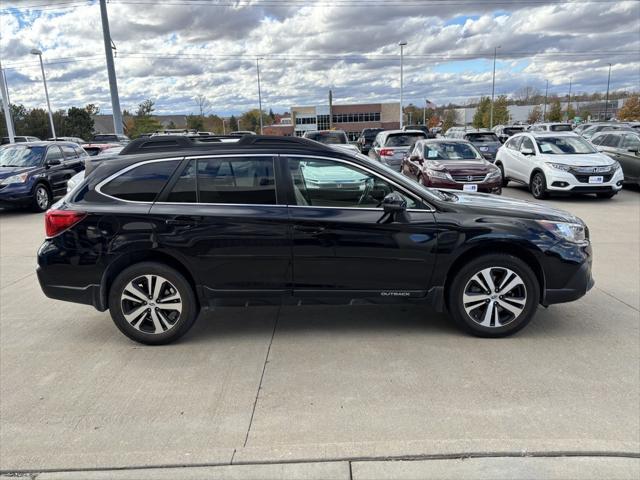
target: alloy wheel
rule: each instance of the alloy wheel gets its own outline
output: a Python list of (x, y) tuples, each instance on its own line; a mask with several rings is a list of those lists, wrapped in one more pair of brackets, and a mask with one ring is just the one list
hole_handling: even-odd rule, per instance
[(39, 186), (36, 190), (35, 194), (37, 206), (42, 210), (46, 210), (49, 205), (49, 194), (44, 186)]
[(510, 324), (520, 316), (525, 308), (527, 300), (527, 292), (524, 282), (521, 277), (512, 270), (501, 267), (490, 267), (477, 272), (466, 284), (463, 295), (463, 306), (468, 316), (476, 323), (484, 327), (495, 328)]
[(141, 332), (149, 334), (162, 334), (175, 327), (181, 315), (183, 306), (181, 295), (175, 286), (165, 278), (158, 275), (144, 275), (134, 279), (127, 284), (121, 295), (121, 306), (124, 317), (129, 324)]
[(534, 196), (538, 197), (542, 195), (543, 191), (543, 181), (542, 177), (538, 174), (536, 174), (533, 179), (532, 182), (532, 189)]

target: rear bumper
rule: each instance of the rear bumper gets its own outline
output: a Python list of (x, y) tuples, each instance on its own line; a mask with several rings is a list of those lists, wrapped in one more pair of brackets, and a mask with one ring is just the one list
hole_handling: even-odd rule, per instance
[(38, 279), (43, 293), (49, 298), (64, 301), (89, 305), (93, 306), (97, 309), (100, 304), (100, 285), (95, 284), (91, 284), (83, 286), (77, 286), (61, 285), (52, 280), (41, 267), (37, 267), (37, 273)]
[(574, 274), (563, 288), (555, 289), (546, 289), (544, 293), (544, 297), (541, 303), (545, 306), (553, 304), (569, 302), (579, 299), (587, 293), (595, 284), (591, 271), (591, 261), (589, 260), (581, 265), (579, 269)]

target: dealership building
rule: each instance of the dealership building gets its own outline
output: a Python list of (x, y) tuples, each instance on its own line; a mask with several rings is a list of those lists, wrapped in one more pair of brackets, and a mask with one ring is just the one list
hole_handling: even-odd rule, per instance
[(264, 133), (270, 135), (295, 136), (301, 136), (307, 131), (326, 130), (330, 129), (345, 130), (350, 140), (356, 140), (364, 128), (374, 128), (395, 129), (399, 128), (400, 103), (376, 103), (374, 104), (330, 105), (308, 106), (297, 106), (291, 108), (291, 118), (284, 123), (270, 126), (264, 128)]

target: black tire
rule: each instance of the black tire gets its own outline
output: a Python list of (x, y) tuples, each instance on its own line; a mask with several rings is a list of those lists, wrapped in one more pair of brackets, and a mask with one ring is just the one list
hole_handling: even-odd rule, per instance
[[(121, 332), (134, 341), (148, 345), (159, 345), (171, 343), (186, 333), (194, 324), (198, 314), (197, 302), (193, 289), (184, 276), (174, 269), (161, 263), (151, 262), (142, 262), (131, 266), (122, 271), (116, 278), (112, 284), (109, 293), (109, 307), (111, 316), (115, 324)], [(132, 302), (123, 298), (125, 288), (131, 289), (131, 283), (141, 281), (139, 285), (148, 286), (149, 291), (154, 291), (158, 281), (152, 281), (152, 285), (148, 285), (148, 279), (147, 275), (156, 278), (161, 277), (164, 283), (160, 283), (159, 289), (165, 289), (161, 293), (166, 299), (177, 294), (181, 307), (181, 311), (171, 310), (169, 306), (177, 303), (162, 303), (156, 298), (149, 297), (148, 302)], [(131, 323), (126, 319), (125, 315), (133, 316), (138, 309), (142, 312)], [(163, 327), (160, 333), (151, 332), (156, 322)], [(140, 288), (135, 292), (144, 298), (144, 288)], [(158, 309), (163, 317), (158, 316)], [(155, 305), (165, 305), (159, 308)], [(152, 317), (152, 307), (155, 312)], [(124, 311), (126, 307), (130, 312)]]
[(50, 190), (42, 183), (38, 183), (35, 187), (32, 195), (31, 206), (32, 211), (40, 213), (45, 211), (51, 206), (53, 198)]
[(547, 184), (545, 175), (542, 172), (538, 171), (531, 177), (530, 184), (530, 190), (534, 198), (539, 200), (548, 198)]
[(618, 192), (608, 192), (604, 193), (597, 193), (597, 198), (602, 199), (610, 199), (614, 197), (617, 193)]
[(501, 163), (497, 163), (496, 166), (500, 169), (502, 180), (502, 185), (501, 183), (502, 188), (503, 188), (507, 187), (509, 183), (509, 179), (506, 177), (505, 176), (504, 172), (504, 168), (502, 164)]
[[(457, 272), (450, 285), (448, 292), (447, 302), (448, 310), (453, 320), (463, 328), (472, 334), (481, 337), (495, 338), (507, 336), (515, 333), (523, 328), (530, 322), (536, 311), (540, 297), (540, 287), (537, 279), (531, 268), (519, 258), (509, 254), (488, 254), (476, 258), (467, 263)], [(498, 286), (505, 278), (499, 274), (509, 275), (516, 274), (522, 282), (522, 286), (518, 285), (505, 293), (506, 302), (501, 294), (494, 291), (490, 293), (492, 300), (478, 300), (464, 304), (465, 290), (476, 289), (478, 284), (472, 279), (486, 269), (496, 269), (490, 270), (490, 274), (497, 273), (494, 279)], [(516, 305), (524, 305), (520, 312), (517, 316), (503, 308), (505, 304), (512, 308)], [(496, 313), (491, 309), (490, 325), (481, 325), (482, 321), (486, 318), (484, 314), (495, 305)], [(508, 276), (504, 288), (508, 288), (512, 277)], [(486, 291), (477, 295), (486, 296)], [(494, 315), (499, 319), (496, 323)], [(471, 309), (469, 314), (466, 309)]]

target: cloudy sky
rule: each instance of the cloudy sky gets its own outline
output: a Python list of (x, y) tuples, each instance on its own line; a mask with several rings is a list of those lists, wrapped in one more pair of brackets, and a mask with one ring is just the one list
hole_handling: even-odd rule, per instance
[[(574, 92), (605, 91), (609, 62), (612, 66), (611, 85), (612, 90), (640, 90), (640, 1), (582, 0), (345, 0), (109, 0), (108, 7), (112, 39), (117, 48), (116, 67), (122, 108), (132, 109), (145, 98), (154, 99), (158, 113), (196, 113), (195, 95), (204, 94), (212, 104), (206, 113), (229, 114), (253, 108), (257, 105), (256, 57), (260, 56), (264, 108), (282, 112), (292, 105), (323, 104), (331, 87), (337, 103), (398, 101), (399, 93), (399, 41), (405, 40), (405, 98), (407, 102), (464, 103), (481, 95), (490, 95), (494, 47), (499, 46), (496, 69), (496, 94), (510, 94), (527, 85), (543, 90), (548, 79), (550, 92), (566, 96), (571, 78)], [(0, 0), (0, 58), (7, 74), (11, 101), (29, 106), (45, 106), (38, 59), (28, 53), (35, 46), (43, 51), (52, 105), (56, 109), (96, 102), (104, 114), (111, 111), (98, 0)]]

